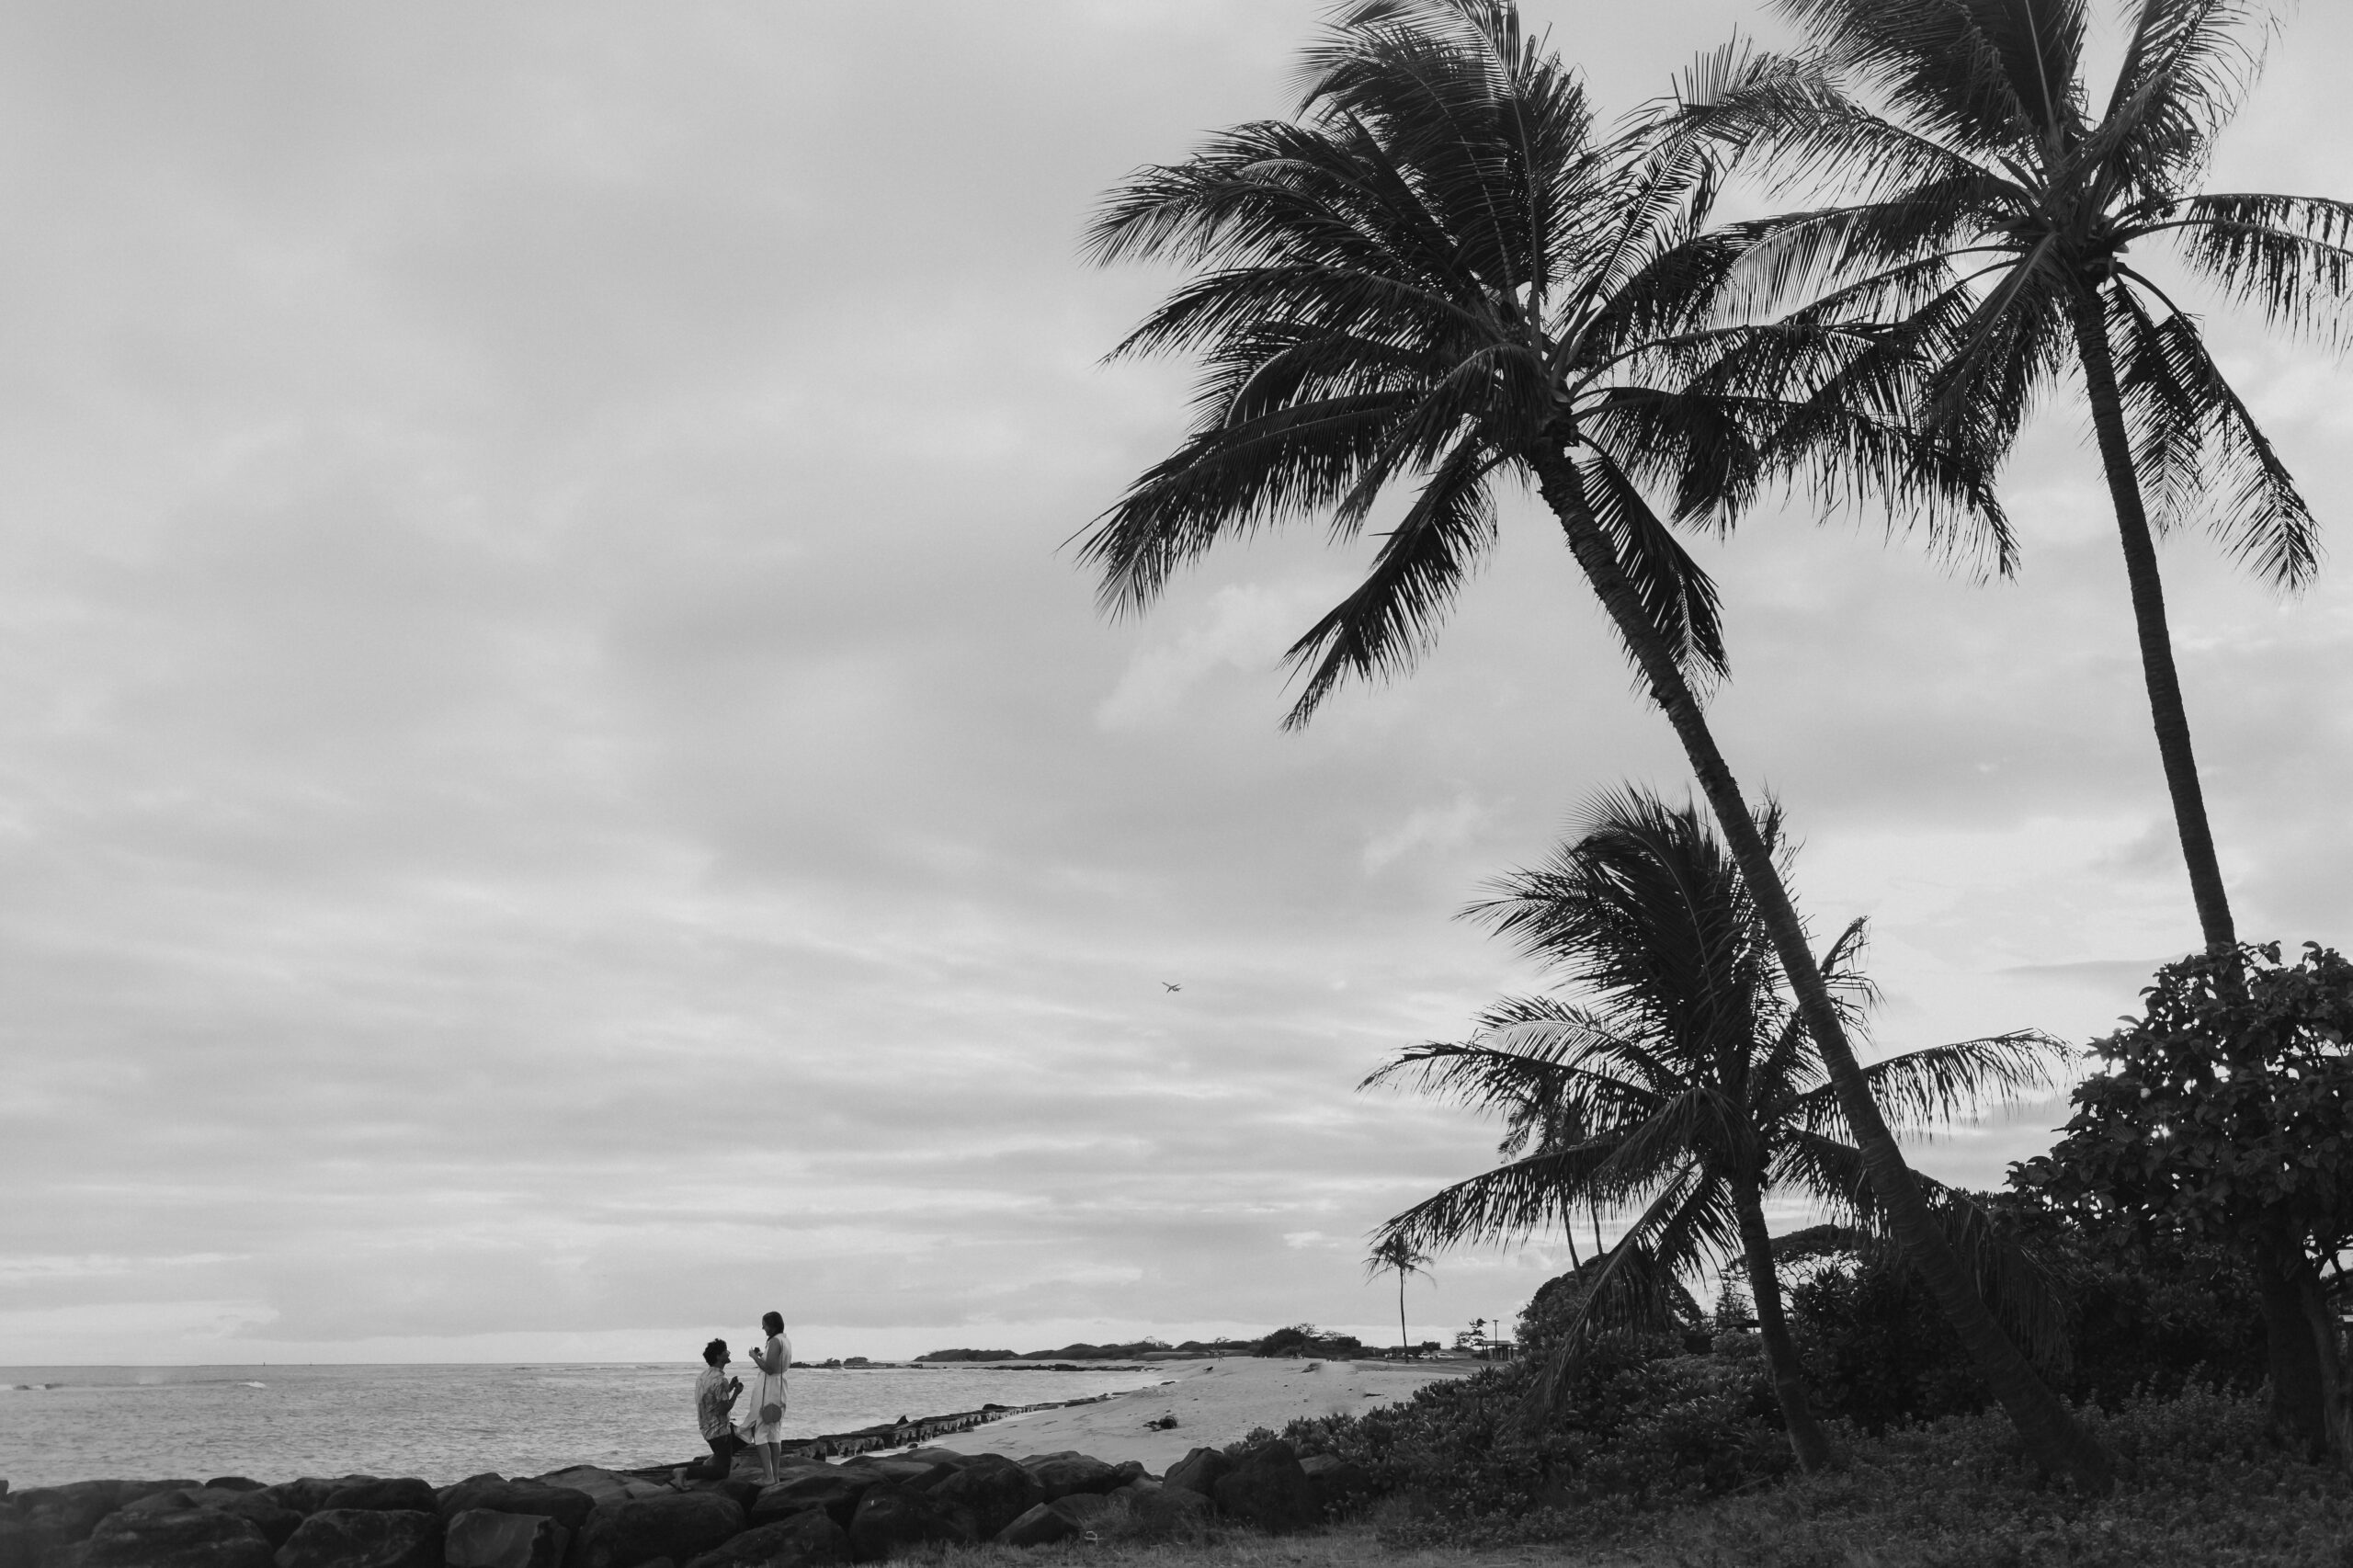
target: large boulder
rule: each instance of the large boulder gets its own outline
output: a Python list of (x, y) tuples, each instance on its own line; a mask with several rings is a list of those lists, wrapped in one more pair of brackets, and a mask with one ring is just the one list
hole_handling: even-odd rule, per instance
[(840, 1526), (846, 1529), (865, 1493), (877, 1483), (871, 1477), (849, 1473), (831, 1467), (786, 1478), (763, 1490), (749, 1515), (755, 1524), (769, 1523), (812, 1507), (821, 1507)]
[(821, 1568), (852, 1562), (850, 1540), (847, 1533), (822, 1508), (806, 1510), (789, 1518), (749, 1529), (691, 1561), (686, 1568)]
[(118, 1510), (102, 1519), (91, 1533), (78, 1561), (87, 1568), (275, 1568), (271, 1546), (259, 1530), (246, 1521), (222, 1512), (199, 1507), (176, 1494), (168, 1494), (177, 1506)]
[(464, 1509), (448, 1517), (443, 1549), (445, 1568), (562, 1568), (571, 1532), (554, 1517), (540, 1514), (506, 1513), (486, 1508)]
[(203, 1483), (206, 1489), (253, 1492), (264, 1489), (264, 1483), (247, 1477), (232, 1475), (209, 1479)]
[(1038, 1479), (1043, 1491), (1043, 1500), (1050, 1502), (1075, 1494), (1107, 1494), (1126, 1481), (1116, 1467), (1076, 1451), (1066, 1450), (1051, 1454), (1027, 1457), (1019, 1462)]
[(1197, 1447), (1164, 1474), (1163, 1483), (1165, 1487), (1189, 1491), (1205, 1497), (1213, 1497), (1215, 1483), (1233, 1468), (1233, 1460), (1216, 1448)]
[(1025, 1549), (1077, 1538), (1094, 1528), (1113, 1507), (1102, 1494), (1076, 1493), (1036, 1506), (1012, 1521), (995, 1538), (997, 1543)]
[(370, 1480), (343, 1486), (328, 1494), (320, 1506), (323, 1509), (438, 1513), (438, 1502), (433, 1488), (420, 1478)]
[(978, 1455), (954, 1469), (952, 1472), (929, 1489), (930, 1495), (941, 1502), (962, 1507), (971, 1515), (977, 1536), (988, 1540), (1030, 1508), (1047, 1500), (1042, 1483), (1030, 1471), (1003, 1455)]
[(914, 1487), (884, 1483), (870, 1487), (861, 1499), (847, 1531), (853, 1560), (861, 1562), (884, 1561), (939, 1543), (972, 1543), (977, 1540), (971, 1514)]
[(0, 1568), (35, 1568), (41, 1551), (41, 1539), (12, 1516), (0, 1513)]
[(1109, 1502), (1126, 1512), (1125, 1534), (1146, 1540), (1192, 1540), (1203, 1534), (1214, 1518), (1214, 1506), (1207, 1495), (1188, 1489), (1169, 1487), (1147, 1479), (1132, 1483), (1109, 1494)]
[(44, 1541), (63, 1545), (85, 1540), (98, 1521), (119, 1506), (123, 1483), (116, 1480), (99, 1480), (29, 1489), (14, 1496), (17, 1520)]
[(666, 1493), (632, 1499), (621, 1505), (612, 1513), (611, 1568), (634, 1568), (665, 1556), (682, 1563), (744, 1531), (745, 1511), (727, 1496), (711, 1493)]
[(597, 1503), (590, 1494), (571, 1487), (554, 1486), (530, 1479), (504, 1480), (493, 1474), (471, 1478), (437, 1491), (438, 1511), (446, 1520), (470, 1510), (488, 1510), (508, 1515), (543, 1517), (556, 1520), (568, 1532), (579, 1530)]
[(673, 1494), (666, 1484), (593, 1466), (576, 1466), (531, 1478), (546, 1485), (576, 1490), (589, 1494), (596, 1504), (617, 1506), (631, 1500)]
[(308, 1517), (275, 1555), (276, 1568), (442, 1568), (443, 1521), (429, 1510), (323, 1509)]
[(371, 1477), (352, 1476), (340, 1479), (306, 1477), (265, 1487), (260, 1494), (278, 1506), (305, 1516), (315, 1513), (324, 1506), (327, 1496), (348, 1486), (375, 1479)]
[(1331, 1455), (1313, 1455), (1299, 1460), (1308, 1479), (1313, 1506), (1318, 1517), (1332, 1517), (1371, 1489), (1370, 1474), (1357, 1462)]
[(1303, 1529), (1316, 1521), (1318, 1515), (1313, 1486), (1290, 1444), (1275, 1438), (1244, 1452), (1231, 1471), (1215, 1483), (1212, 1494), (1221, 1513), (1274, 1534)]

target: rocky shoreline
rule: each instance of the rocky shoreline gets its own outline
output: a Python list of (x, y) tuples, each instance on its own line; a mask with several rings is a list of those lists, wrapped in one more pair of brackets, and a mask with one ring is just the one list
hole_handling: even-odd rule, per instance
[(1325, 1457), (1302, 1460), (1280, 1440), (1263, 1441), (1234, 1453), (1199, 1447), (1158, 1477), (1135, 1460), (1118, 1464), (1070, 1451), (1013, 1459), (931, 1446), (881, 1456), (881, 1437), (933, 1431), (948, 1421), (988, 1422), (1007, 1412), (996, 1407), (815, 1439), (790, 1451), (777, 1483), (764, 1484), (746, 1456), (726, 1480), (686, 1483), (661, 1466), (631, 1472), (582, 1466), (520, 1479), (484, 1473), (438, 1489), (416, 1478), (307, 1478), (268, 1485), (245, 1477), (140, 1482), (94, 1481), (8, 1493), (0, 1481), (0, 1568), (787, 1568), (879, 1561), (941, 1544), (991, 1541), (1023, 1549), (1086, 1536), (1166, 1539), (1198, 1535), (1220, 1521), (1277, 1532), (1302, 1529), (1328, 1517), (1364, 1490), (1354, 1466)]

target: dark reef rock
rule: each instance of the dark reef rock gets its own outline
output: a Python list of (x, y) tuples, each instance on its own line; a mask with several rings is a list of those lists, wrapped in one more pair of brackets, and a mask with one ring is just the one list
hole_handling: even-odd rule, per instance
[(438, 1500), (432, 1488), (424, 1480), (413, 1477), (386, 1480), (369, 1480), (342, 1486), (328, 1494), (320, 1505), (321, 1509), (438, 1513)]
[(271, 1545), (254, 1525), (223, 1512), (199, 1507), (176, 1494), (165, 1494), (176, 1506), (119, 1509), (97, 1523), (79, 1558), (85, 1568), (275, 1568)]
[(972, 1517), (977, 1536), (989, 1540), (1029, 1509), (1047, 1500), (1042, 1483), (1029, 1469), (1001, 1455), (974, 1456), (928, 1490), (935, 1500), (964, 1508)]
[(1213, 1497), (1215, 1483), (1233, 1469), (1233, 1461), (1218, 1449), (1197, 1447), (1165, 1473), (1164, 1483), (1165, 1487), (1189, 1491), (1205, 1497)]
[(687, 1568), (825, 1568), (852, 1562), (849, 1536), (822, 1509), (808, 1509), (788, 1519), (757, 1527), (690, 1561)]
[(937, 1543), (971, 1543), (977, 1540), (971, 1513), (914, 1487), (884, 1483), (870, 1488), (861, 1499), (847, 1531), (853, 1559), (860, 1562), (878, 1562), (903, 1555)]
[(745, 1511), (730, 1498), (714, 1493), (672, 1493), (631, 1499), (612, 1510), (611, 1568), (635, 1568), (665, 1555), (680, 1563), (719, 1545), (745, 1530)]
[(431, 1511), (364, 1508), (323, 1509), (309, 1516), (275, 1555), (276, 1568), (443, 1568), (443, 1521)]
[(1272, 1533), (1284, 1533), (1306, 1528), (1316, 1520), (1318, 1510), (1313, 1487), (1292, 1448), (1278, 1438), (1247, 1450), (1214, 1485), (1212, 1495), (1222, 1514)]
[(540, 1514), (505, 1513), (487, 1508), (471, 1508), (449, 1516), (443, 1547), (445, 1568), (562, 1568), (571, 1532), (554, 1517)]
[(1041, 1484), (1044, 1501), (1051, 1502), (1074, 1494), (1106, 1494), (1127, 1481), (1117, 1468), (1099, 1460), (1069, 1449), (1051, 1454), (1027, 1457), (1021, 1462)]

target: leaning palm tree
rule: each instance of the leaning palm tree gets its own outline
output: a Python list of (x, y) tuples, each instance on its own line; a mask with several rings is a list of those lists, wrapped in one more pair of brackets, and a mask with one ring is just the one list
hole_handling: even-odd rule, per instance
[[(1663, 1281), (1736, 1260), (1745, 1274), (1767, 1362), (1796, 1461), (1809, 1471), (1826, 1463), (1831, 1450), (1810, 1410), (1796, 1348), (1789, 1332), (1763, 1207), (1768, 1197), (1791, 1194), (1867, 1221), (1878, 1216), (1832, 1085), (1820, 1073), (1746, 881), (1697, 812), (1634, 791), (1600, 800), (1577, 835), (1540, 869), (1512, 873), (1471, 911), (1583, 994), (1509, 998), (1488, 1011), (1471, 1042), (1412, 1047), (1366, 1082), (1406, 1080), (1506, 1120), (1505, 1164), (1448, 1187), (1388, 1221), (1375, 1251), (1529, 1240), (1596, 1204), (1636, 1216), (1595, 1278), (1540, 1390), (1560, 1387), (1599, 1312), (1629, 1297), (1615, 1277), (1623, 1270)], [(2023, 1031), (1897, 1054), (1864, 1069), (1875, 1096), (1908, 1119), (1932, 1123), (1983, 1099), (2048, 1083), (2065, 1049), (2046, 1035)], [(1856, 966), (1862, 927), (1856, 922), (1831, 946), (1819, 965), (1853, 1027), (1870, 990)], [(1769, 849), (1780, 846), (1779, 814), (1768, 808), (1754, 824)], [(1529, 1133), (1578, 1127), (1576, 1139)], [(1953, 1219), (1959, 1200), (1938, 1193)]]
[(1195, 351), (1206, 366), (1194, 432), (1096, 522), (1082, 549), (1113, 609), (1140, 608), (1219, 540), (1318, 514), (1353, 539), (1391, 494), (1407, 490), (1361, 585), (1299, 640), (1290, 655), (1306, 677), (1290, 722), (1302, 724), (1339, 680), (1408, 668), (1498, 534), (1497, 481), (1532, 482), (1653, 698), (1669, 720), (1749, 886), (1896, 1233), (2040, 1461), (2104, 1489), (2109, 1464), (1989, 1313), (1879, 1113), (1792, 902), (1702, 713), (1697, 690), (1725, 668), (1713, 585), (1654, 510), (1722, 527), (1769, 483), (1802, 482), (1828, 504), (1867, 494), (1899, 501), (1949, 543), (1984, 537), (2006, 562), (2007, 536), (1977, 470), (1904, 425), (1907, 366), (1872, 351), (1873, 334), (1807, 324), (1710, 328), (1731, 258), (1703, 233), (1716, 171), (1696, 140), (1647, 148), (1597, 138), (1582, 87), (1556, 57), (1525, 37), (1507, 0), (1371, 0), (1347, 10), (1312, 57), (1301, 118), (1230, 128), (1183, 164), (1142, 169), (1111, 195), (1090, 236), (1097, 258), (1164, 257), (1194, 273), (1116, 352)]
[(1408, 1239), (1395, 1235), (1386, 1235), (1380, 1240), (1369, 1255), (1366, 1265), (1368, 1276), (1393, 1271), (1398, 1278), (1400, 1325), (1400, 1356), (1411, 1353), (1406, 1322), (1405, 1286), (1409, 1276), (1426, 1272), (1432, 1260), (1429, 1255), (1414, 1247)]
[(1822, 190), (1830, 203), (1746, 226), (1758, 277), (1783, 297), (1818, 295), (1804, 313), (1813, 322), (1889, 320), (1885, 353), (1931, 361), (1926, 407), (1931, 429), (2004, 452), (2033, 402), (2072, 362), (2081, 372), (2120, 535), (2156, 743), (2204, 941), (2211, 951), (2234, 950), (2235, 929), (2210, 826), (2174, 657), (2153, 531), (2203, 518), (2259, 576), (2287, 591), (2304, 585), (2317, 568), (2316, 527), (2302, 497), (2247, 406), (2216, 365), (2199, 328), (2131, 253), (2160, 239), (2190, 275), (2291, 329), (2331, 329), (2329, 307), (2353, 295), (2353, 204), (2322, 198), (2197, 191), (2218, 134), (2254, 74), (2268, 10), (2259, 0), (2130, 0), (2124, 56), (2102, 108), (2084, 74), (2088, 0), (1775, 0), (1816, 45), (1803, 60), (1722, 54), (1696, 79), (1686, 119), (1756, 153), (1787, 187)]

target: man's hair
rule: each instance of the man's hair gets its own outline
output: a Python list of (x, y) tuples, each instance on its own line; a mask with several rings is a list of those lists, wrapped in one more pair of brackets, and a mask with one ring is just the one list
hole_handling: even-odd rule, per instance
[(717, 1366), (729, 1350), (724, 1339), (714, 1338), (704, 1347), (703, 1358), (708, 1365)]
[(779, 1335), (783, 1332), (784, 1323), (780, 1313), (771, 1311), (764, 1314), (762, 1324), (765, 1331), (771, 1335)]

